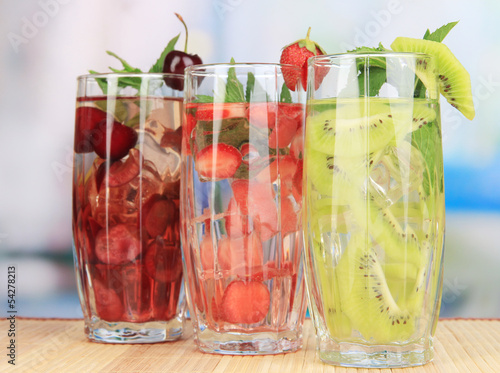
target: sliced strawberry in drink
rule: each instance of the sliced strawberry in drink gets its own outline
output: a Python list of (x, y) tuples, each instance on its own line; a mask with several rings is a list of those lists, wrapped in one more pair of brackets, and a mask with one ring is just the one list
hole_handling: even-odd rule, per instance
[(298, 224), (299, 220), (298, 215), (295, 210), (293, 204), (289, 198), (281, 198), (281, 231), (283, 238), (287, 233), (296, 232), (298, 229)]
[(276, 125), (276, 118), (278, 106), (274, 103), (253, 103), (248, 106), (247, 114), (250, 124), (258, 128), (266, 129), (270, 128), (274, 128)]
[(303, 106), (298, 104), (291, 104), (279, 103), (278, 108), (278, 115), (277, 124), (269, 136), (269, 146), (272, 148), (283, 148), (288, 146), (295, 135), (298, 128), (302, 125), (303, 117)]
[(115, 121), (110, 126), (105, 119), (97, 124), (91, 134), (91, 142), (94, 150), (98, 156), (104, 159), (108, 158), (113, 161), (121, 159), (128, 154), (129, 150), (135, 146), (138, 138), (137, 132), (133, 129)]
[(248, 219), (247, 215), (243, 215), (240, 211), (236, 201), (233, 197), (229, 203), (225, 218), (225, 224), (226, 230), (230, 238), (238, 238), (243, 236), (247, 234), (251, 231), (251, 225)]
[(233, 105), (208, 103), (198, 105), (195, 115), (195, 119), (198, 121), (208, 121), (225, 119), (232, 118), (242, 118), (246, 117), (246, 104), (231, 104)]
[(123, 316), (124, 311), (122, 303), (120, 298), (116, 292), (112, 289), (102, 284), (98, 281), (93, 281), (93, 287), (95, 299), (96, 312), (100, 319), (107, 321), (121, 321)]
[(94, 150), (91, 140), (91, 134), (99, 122), (114, 121), (113, 117), (105, 112), (97, 108), (88, 106), (81, 106), (76, 109), (75, 124), (75, 136), (74, 149), (76, 153), (88, 153)]
[(141, 252), (141, 243), (138, 237), (136, 228), (122, 224), (118, 224), (108, 229), (104, 228), (100, 230), (96, 237), (95, 249), (98, 259), (103, 263), (115, 265), (125, 264), (133, 261), (138, 257)]
[(242, 156), (242, 162), (246, 164), (250, 164), (252, 163), (260, 157), (258, 150), (252, 145), (249, 143), (244, 143), (240, 148), (240, 152)]
[(149, 235), (152, 238), (163, 235), (168, 225), (175, 224), (175, 221), (178, 217), (177, 208), (174, 203), (174, 202), (159, 194), (155, 194), (143, 205), (141, 214), (142, 220), (142, 224)]
[(301, 204), (302, 202), (302, 193), (303, 171), (303, 160), (299, 160), (297, 164), (296, 171), (293, 177), (292, 184), (293, 182), (293, 187), (292, 189), (293, 195), (297, 203)]
[(276, 181), (279, 175), (281, 182), (281, 193), (286, 195), (291, 189), (292, 180), (293, 176), (295, 172), (297, 161), (292, 157), (288, 155), (281, 155), (279, 156), (274, 156), (274, 160), (255, 177), (255, 181), (259, 183), (272, 183)]
[(195, 157), (195, 168), (200, 176), (201, 178), (213, 180), (223, 179), (232, 177), (239, 167), (242, 161), (241, 153), (235, 147), (222, 143), (216, 144), (218, 145), (211, 144), (198, 152)]
[(180, 246), (172, 246), (166, 245), (163, 239), (160, 238), (153, 241), (148, 247), (144, 260), (144, 264), (146, 269), (146, 273), (154, 280), (166, 283), (176, 281), (180, 279), (183, 271), (182, 266), (182, 256)]
[(268, 288), (260, 282), (251, 281), (247, 282), (239, 281), (232, 281), (226, 289), (222, 300), (221, 311), (221, 315), (226, 322), (240, 324), (254, 324), (263, 321), (268, 312), (270, 304), (270, 294)]
[(108, 172), (107, 185), (110, 187), (118, 187), (126, 184), (130, 182), (139, 175), (141, 169), (140, 165), (141, 157), (139, 150), (135, 149), (131, 149), (128, 157), (125, 161), (119, 160), (112, 163), (109, 168)]

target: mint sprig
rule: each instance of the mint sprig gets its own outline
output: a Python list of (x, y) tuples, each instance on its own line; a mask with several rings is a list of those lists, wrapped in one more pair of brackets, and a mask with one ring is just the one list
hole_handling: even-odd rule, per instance
[[(195, 101), (197, 103), (211, 103), (215, 101), (217, 102), (230, 103), (238, 103), (256, 101), (269, 101), (268, 95), (263, 87), (256, 79), (252, 72), (248, 72), (247, 76), (246, 87), (239, 81), (236, 74), (236, 70), (233, 66), (228, 69), (228, 75), (226, 83), (221, 79), (219, 79), (219, 88), (216, 92), (222, 92), (222, 94), (218, 94), (214, 91), (212, 91), (215, 96), (205, 95), (197, 95)], [(231, 66), (236, 63), (233, 57), (230, 62)], [(290, 103), (291, 101), (291, 95), (290, 97)]]
[[(166, 55), (173, 50), (181, 34), (178, 34), (177, 36), (171, 39), (154, 65), (150, 68), (148, 72), (153, 73), (159, 73), (163, 72), (163, 65)], [(110, 51), (106, 51), (107, 54), (119, 60), (122, 65), (122, 69), (120, 69), (109, 67), (110, 70), (115, 73), (127, 74), (134, 73), (144, 73), (141, 69), (132, 66), (122, 58)], [(142, 79), (139, 77), (120, 77), (117, 82), (117, 86), (121, 88), (131, 87), (138, 90), (141, 90)], [(105, 78), (96, 78), (97, 82), (104, 94), (108, 94), (108, 84)], [(92, 74), (98, 74), (98, 72), (94, 70), (88, 70)]]
[[(228, 76), (226, 85), (225, 90), (225, 97), (224, 102), (226, 103), (245, 102), (246, 100), (243, 85), (237, 78), (235, 68), (231, 67), (228, 71)], [(235, 64), (234, 58), (231, 58), (230, 64)]]

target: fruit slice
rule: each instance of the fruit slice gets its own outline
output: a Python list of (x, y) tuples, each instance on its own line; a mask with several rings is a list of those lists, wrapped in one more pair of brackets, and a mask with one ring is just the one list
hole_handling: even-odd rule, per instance
[(149, 245), (144, 259), (144, 263), (146, 270), (146, 272), (153, 280), (165, 283), (176, 281), (181, 278), (183, 270), (182, 267), (182, 256), (180, 246), (169, 246), (161, 239), (156, 239)]
[(370, 113), (368, 117), (364, 117), (363, 113), (359, 111), (359, 117), (356, 118), (348, 117), (345, 110), (339, 111), (335, 109), (331, 109), (310, 117), (308, 119), (306, 127), (306, 143), (311, 147), (318, 151), (329, 154), (339, 156), (354, 156), (368, 154), (381, 149), (386, 146), (389, 142), (395, 138), (396, 131), (390, 110), (383, 112), (374, 114)]
[(129, 150), (135, 146), (138, 138), (137, 132), (133, 129), (115, 121), (110, 125), (108, 126), (107, 121), (103, 120), (97, 124), (91, 135), (91, 141), (94, 150), (98, 156), (104, 159), (108, 158), (113, 161), (121, 159), (128, 154)]
[(233, 118), (246, 118), (246, 104), (235, 104), (229, 105), (221, 103), (220, 104), (208, 103), (204, 104), (197, 105), (197, 109), (194, 115), (197, 121), (209, 121), (226, 119)]
[(277, 121), (276, 126), (272, 128), (272, 132), (269, 136), (269, 148), (283, 148), (289, 145), (297, 130), (302, 125), (303, 117), (303, 113), (304, 109), (302, 105), (298, 104), (297, 105), (280, 103), (278, 104)]
[(74, 149), (76, 153), (88, 153), (94, 150), (91, 141), (91, 135), (97, 124), (103, 121), (106, 122), (106, 120), (114, 121), (114, 118), (110, 115), (103, 111), (94, 107), (84, 106), (76, 108), (75, 129), (75, 136)]
[(399, 306), (394, 299), (389, 288), (377, 254), (371, 247), (368, 237), (356, 234), (350, 238), (349, 243), (341, 257), (335, 271), (341, 298), (342, 309), (351, 321), (353, 329), (357, 330), (362, 334), (364, 339), (378, 344), (398, 342), (402, 343), (410, 338), (415, 330), (416, 315)]
[(122, 303), (120, 298), (115, 291), (102, 284), (97, 280), (93, 282), (93, 286), (95, 301), (96, 312), (100, 319), (107, 321), (121, 321), (124, 311)]
[(96, 236), (95, 251), (98, 258), (102, 263), (116, 265), (125, 264), (131, 262), (137, 258), (141, 251), (141, 244), (137, 236), (137, 230), (133, 227), (129, 227), (123, 224), (119, 224), (108, 229), (102, 228)]
[(335, 157), (332, 155), (316, 151), (311, 148), (307, 153), (306, 164), (307, 180), (311, 182), (316, 190), (321, 194), (333, 197), (342, 201), (347, 199), (347, 197), (360, 192), (353, 188), (356, 182), (362, 179), (368, 171), (363, 165), (367, 162), (361, 157), (352, 160), (340, 157)]
[(223, 318), (226, 322), (240, 324), (254, 324), (263, 321), (268, 312), (270, 304), (270, 294), (268, 288), (260, 282), (252, 281), (247, 282), (239, 281), (232, 281), (226, 289), (223, 296), (221, 310)]
[(205, 180), (215, 180), (229, 178), (233, 176), (243, 160), (241, 154), (235, 147), (222, 143), (214, 145), (214, 144), (209, 145), (197, 153), (195, 157), (195, 168), (201, 178)]
[(151, 238), (155, 238), (162, 235), (168, 226), (174, 224), (177, 217), (177, 209), (173, 201), (169, 200), (165, 197), (158, 194), (155, 194), (143, 205), (141, 217), (142, 217), (142, 224)]
[(411, 38), (399, 37), (394, 40), (390, 47), (395, 51), (402, 52), (414, 52), (425, 53), (434, 57), (440, 86), (440, 91), (450, 104), (456, 108), (467, 118), (471, 120), (475, 117), (475, 110), (473, 105), (471, 87), (470, 75), (446, 45), (435, 41), (415, 39)]

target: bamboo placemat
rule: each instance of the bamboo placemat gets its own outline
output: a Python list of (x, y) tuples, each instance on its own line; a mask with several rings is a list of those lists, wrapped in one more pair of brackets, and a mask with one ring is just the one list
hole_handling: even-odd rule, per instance
[(176, 342), (146, 345), (107, 345), (88, 342), (83, 335), (83, 320), (45, 319), (28, 319), (22, 318), (16, 320), (16, 363), (15, 367), (7, 363), (8, 329), (8, 320), (0, 319), (1, 343), (0, 372), (44, 373), (49, 372), (65, 373), (162, 372), (175, 372), (262, 373), (273, 372), (340, 373), (367, 372), (372, 373), (405, 372), (410, 373), (433, 372), (473, 372), (500, 373), (500, 320), (468, 319), (447, 319), (439, 321), (435, 341), (435, 356), (434, 361), (422, 367), (402, 369), (350, 369), (330, 366), (321, 362), (316, 355), (314, 329), (310, 320), (306, 321), (304, 328), (304, 348), (296, 353), (250, 357), (214, 355), (201, 353), (195, 347), (190, 328), (184, 338)]

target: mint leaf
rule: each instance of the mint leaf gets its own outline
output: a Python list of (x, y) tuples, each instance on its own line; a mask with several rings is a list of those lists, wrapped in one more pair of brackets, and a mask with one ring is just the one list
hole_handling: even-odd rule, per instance
[(114, 53), (109, 51), (106, 51), (107, 54), (116, 58), (121, 62), (123, 66), (123, 70), (110, 69), (115, 72), (128, 73), (140, 73), (143, 71), (139, 70), (141, 69), (135, 68), (130, 65), (123, 59), (118, 56)]
[(246, 91), (246, 95), (245, 95), (247, 103), (248, 102), (250, 102), (252, 90), (253, 92), (255, 85), (255, 77), (253, 73), (249, 72), (248, 74)]
[(200, 103), (212, 103), (214, 102), (214, 98), (213, 96), (205, 95), (197, 95), (195, 101), (193, 102)]
[[(96, 81), (99, 86), (105, 95), (107, 94), (107, 84), (106, 79), (102, 78), (96, 78)], [(97, 71), (93, 70), (89, 70), (89, 73), (92, 74), (99, 74)]]
[(167, 45), (154, 65), (149, 69), (149, 72), (156, 73), (162, 73), (163, 71), (163, 67), (165, 58), (167, 54), (173, 50), (174, 50), (176, 44), (180, 36), (180, 32), (176, 37), (172, 38)]
[(292, 100), (291, 93), (286, 84), (283, 84), (280, 96), (280, 102), (285, 103), (292, 103)]
[[(243, 85), (242, 85), (237, 78), (235, 68), (233, 67), (228, 70), (228, 76), (226, 86), (226, 93), (224, 102), (228, 103), (233, 102), (246, 102)], [(231, 58), (230, 64), (235, 64), (234, 58)]]
[(433, 32), (431, 34), (429, 29), (428, 28), (426, 32), (424, 35), (423, 39), (438, 42), (442, 42), (445, 37), (458, 22), (458, 21), (454, 22), (451, 22), (439, 28)]
[(365, 83), (366, 79), (365, 74), (368, 73), (368, 96), (372, 97), (377, 95), (380, 90), (382, 86), (387, 80), (387, 76), (385, 67), (370, 66), (366, 71), (364, 68), (358, 76), (359, 91), (361, 96), (365, 96)]

